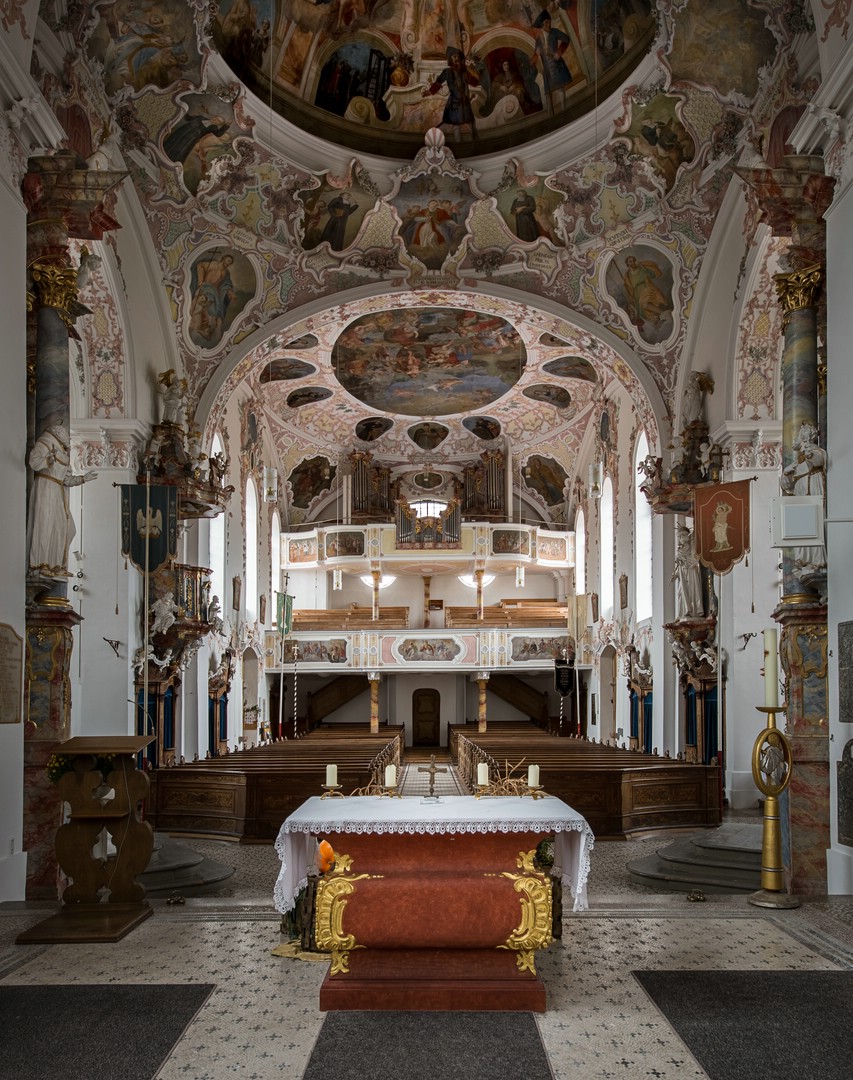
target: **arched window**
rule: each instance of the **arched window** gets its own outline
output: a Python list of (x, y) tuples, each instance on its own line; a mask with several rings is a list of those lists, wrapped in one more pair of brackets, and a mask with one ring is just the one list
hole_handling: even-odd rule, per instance
[[(226, 521), (227, 513), (223, 512), (209, 520), (208, 541), (208, 565), (211, 570), (211, 596), (217, 596), (223, 612), (227, 610), (229, 603), (226, 599), (225, 586), (226, 560)], [(223, 451), (223, 446), (218, 436), (214, 436), (211, 448), (211, 457)]]
[(638, 467), (650, 453), (646, 436), (643, 431), (638, 439), (634, 463), (635, 489), (635, 565), (634, 569), (635, 591), (635, 617), (637, 622), (652, 618), (653, 593), (652, 588), (653, 565), (652, 550), (652, 512), (651, 507), (645, 495), (639, 488), (644, 479)]
[(270, 599), (271, 603), (272, 625), (277, 626), (277, 600), (276, 593), (281, 591), (281, 527), (279, 511), (275, 509), (272, 514), (271, 527), (271, 594)]
[(600, 615), (605, 620), (612, 620), (614, 613), (614, 581), (615, 561), (614, 502), (612, 481), (608, 476), (604, 481), (599, 507), (600, 521)]
[(253, 622), (258, 617), (258, 503), (257, 490), (252, 476), (247, 479), (245, 505), (245, 541), (246, 545), (245, 568), (245, 615), (247, 622)]
[(578, 595), (586, 592), (586, 533), (585, 516), (583, 510), (579, 509), (576, 514), (575, 525), (575, 590)]

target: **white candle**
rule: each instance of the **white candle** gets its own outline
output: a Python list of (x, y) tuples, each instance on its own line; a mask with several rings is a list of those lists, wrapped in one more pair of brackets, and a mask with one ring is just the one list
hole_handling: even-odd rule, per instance
[(385, 786), (388, 788), (396, 787), (397, 782), (396, 771), (396, 767), (394, 764), (386, 765), (385, 772)]
[(326, 765), (326, 786), (332, 787), (337, 785), (337, 766), (333, 764)]
[(539, 775), (540, 771), (538, 765), (530, 765), (528, 769), (528, 787), (539, 787)]
[(482, 762), (477, 765), (477, 782), (479, 786), (486, 786), (489, 782), (489, 767), (487, 763)]
[(764, 650), (764, 670), (765, 706), (772, 708), (778, 707), (778, 633), (776, 628), (763, 630)]

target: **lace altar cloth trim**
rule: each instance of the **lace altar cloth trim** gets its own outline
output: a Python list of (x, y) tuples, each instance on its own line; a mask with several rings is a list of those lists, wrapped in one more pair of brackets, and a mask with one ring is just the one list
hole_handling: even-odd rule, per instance
[(312, 838), (331, 833), (376, 834), (469, 834), (535, 832), (555, 835), (555, 864), (560, 867), (563, 885), (571, 890), (575, 911), (587, 909), (586, 884), (590, 870), (590, 853), (595, 842), (592, 831), (584, 818), (561, 800), (548, 796), (541, 799), (506, 797), (475, 799), (471, 796), (449, 796), (434, 804), (423, 804), (420, 799), (378, 799), (374, 797), (353, 797), (342, 803), (338, 800), (309, 799), (284, 822), (275, 845), (283, 865), (274, 889), (275, 908), (283, 913), (294, 908), (296, 894), (307, 884), (307, 871), (313, 865), (316, 843)]

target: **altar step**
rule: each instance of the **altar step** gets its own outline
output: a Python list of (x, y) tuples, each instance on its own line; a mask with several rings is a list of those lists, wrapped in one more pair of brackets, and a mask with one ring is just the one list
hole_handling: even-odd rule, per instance
[(146, 870), (136, 879), (146, 888), (146, 897), (154, 899), (168, 897), (175, 893), (185, 896), (199, 896), (216, 892), (224, 881), (234, 875), (235, 868), (206, 857), (195, 851), (186, 844), (159, 833), (155, 833), (155, 847)]
[(674, 842), (650, 856), (626, 863), (629, 877), (637, 883), (662, 891), (700, 891), (708, 893), (751, 893), (760, 890), (762, 824), (729, 823), (710, 831), (704, 831)]

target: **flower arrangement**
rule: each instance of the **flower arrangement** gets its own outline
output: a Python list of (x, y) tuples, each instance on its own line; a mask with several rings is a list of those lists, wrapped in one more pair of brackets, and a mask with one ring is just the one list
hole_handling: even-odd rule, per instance
[[(71, 755), (59, 753), (53, 753), (46, 764), (46, 770), (49, 780), (56, 785), (64, 774), (73, 770), (75, 755)], [(96, 759), (95, 769), (100, 772), (104, 780), (112, 770), (115, 754), (99, 755)]]

